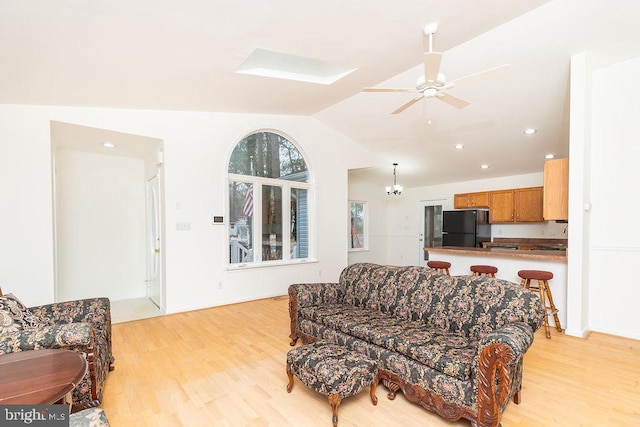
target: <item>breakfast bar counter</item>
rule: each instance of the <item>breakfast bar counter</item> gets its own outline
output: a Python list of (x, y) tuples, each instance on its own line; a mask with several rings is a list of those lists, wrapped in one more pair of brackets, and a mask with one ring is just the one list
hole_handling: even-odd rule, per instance
[(552, 272), (554, 276), (549, 283), (562, 325), (563, 329), (566, 328), (567, 263), (566, 250), (524, 250), (501, 248), (497, 247), (489, 248), (455, 247), (424, 248), (429, 260), (447, 261), (451, 263), (450, 275), (471, 275), (470, 265), (491, 265), (499, 268), (495, 277), (519, 284), (520, 278), (517, 273), (521, 270), (542, 270)]
[(489, 248), (457, 247), (439, 247), (435, 248), (428, 248), (424, 249), (429, 253), (438, 254), (463, 254), (477, 256), (481, 256), (501, 258), (517, 258), (556, 261), (562, 261), (566, 262), (567, 257), (566, 250), (525, 250), (509, 249), (497, 247)]

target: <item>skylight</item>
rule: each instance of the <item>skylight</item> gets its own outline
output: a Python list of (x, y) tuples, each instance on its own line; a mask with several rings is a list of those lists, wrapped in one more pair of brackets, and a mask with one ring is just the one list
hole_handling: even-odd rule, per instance
[(356, 69), (350, 68), (339, 65), (313, 59), (302, 57), (260, 49), (255, 49), (235, 72), (239, 73), (292, 80), (329, 85), (344, 77)]

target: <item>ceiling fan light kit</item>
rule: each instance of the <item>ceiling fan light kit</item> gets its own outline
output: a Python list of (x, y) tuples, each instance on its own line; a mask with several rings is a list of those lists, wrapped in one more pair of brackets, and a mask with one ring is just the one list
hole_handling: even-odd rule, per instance
[(493, 75), (500, 71), (508, 69), (508, 64), (470, 75), (448, 82), (447, 82), (444, 74), (440, 73), (440, 67), (443, 53), (433, 51), (433, 37), (437, 29), (437, 24), (429, 24), (423, 28), (425, 35), (429, 36), (428, 47), (428, 51), (424, 53), (424, 74), (418, 78), (415, 88), (364, 88), (362, 92), (408, 92), (419, 93), (419, 95), (402, 105), (390, 114), (398, 114), (404, 111), (419, 101), (424, 98), (434, 98), (446, 103), (456, 108), (461, 109), (470, 105), (470, 102), (445, 92), (461, 82), (468, 82), (485, 78)]

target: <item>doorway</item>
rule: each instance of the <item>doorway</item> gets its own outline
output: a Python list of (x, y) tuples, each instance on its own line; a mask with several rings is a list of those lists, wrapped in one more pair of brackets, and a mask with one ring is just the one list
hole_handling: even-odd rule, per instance
[(428, 254), (425, 248), (442, 246), (442, 218), (443, 206), (446, 201), (445, 199), (439, 199), (419, 202), (419, 208), (420, 214), (419, 216), (420, 230), (418, 246), (418, 266), (426, 266), (428, 259)]
[(155, 304), (164, 305), (162, 278), (163, 253), (155, 258), (155, 271), (160, 282), (154, 289), (156, 302), (152, 303), (148, 295), (146, 280), (149, 276), (147, 262), (147, 203), (146, 184), (152, 177), (159, 175), (153, 185), (155, 196), (154, 205), (158, 213), (154, 227), (156, 239), (162, 235), (162, 177), (158, 173), (163, 141), (159, 139), (68, 123), (51, 121), (51, 135), (54, 175), (53, 181), (54, 217), (55, 284), (56, 300), (60, 301), (103, 296), (111, 300), (112, 322), (132, 320), (162, 314)]

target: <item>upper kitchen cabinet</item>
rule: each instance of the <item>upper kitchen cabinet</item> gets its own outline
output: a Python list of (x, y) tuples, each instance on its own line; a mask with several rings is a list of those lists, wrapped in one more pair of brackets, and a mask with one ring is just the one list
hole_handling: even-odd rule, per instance
[(524, 188), (495, 191), (490, 191), (490, 223), (511, 223), (534, 222), (539, 222), (543, 221), (543, 187), (531, 187), (529, 188)]
[(544, 220), (543, 215), (543, 187), (532, 187), (530, 188), (523, 188), (515, 190), (515, 204), (516, 222), (540, 222)]
[(569, 172), (569, 158), (560, 158), (562, 159), (546, 160), (544, 167), (544, 191), (543, 216), (545, 220), (568, 220), (568, 194)]
[(474, 193), (454, 194), (454, 209), (480, 208), (489, 208), (489, 192), (476, 192)]
[(499, 191), (492, 191), (490, 195), (490, 223), (497, 223), (514, 222), (514, 190), (501, 190)]

